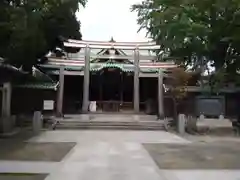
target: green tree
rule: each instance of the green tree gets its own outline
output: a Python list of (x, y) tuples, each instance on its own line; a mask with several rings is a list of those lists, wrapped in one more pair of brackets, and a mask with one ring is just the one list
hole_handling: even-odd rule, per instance
[[(12, 64), (18, 67), (22, 66), (26, 70), (31, 70), (32, 65), (36, 64), (38, 59), (44, 56), (49, 51), (62, 46), (59, 37), (81, 39), (80, 26), (80, 22), (77, 21), (75, 14), (80, 4), (85, 6), (86, 0), (2, 0), (0, 3), (0, 56), (7, 60), (7, 62)], [(76, 51), (79, 49), (66, 49), (69, 51)]]
[(228, 78), (236, 74), (240, 67), (239, 57), (239, 52), (240, 34), (238, 33), (240, 29), (240, 0), (204, 0), (200, 1), (196, 0), (146, 0), (141, 3), (133, 5), (132, 10), (138, 12), (138, 23), (140, 27), (146, 29), (150, 37), (157, 41), (165, 52), (169, 52), (171, 57), (176, 57), (178, 63), (187, 66), (191, 65), (195, 69), (203, 66), (210, 62), (217, 70), (224, 68), (228, 74)]

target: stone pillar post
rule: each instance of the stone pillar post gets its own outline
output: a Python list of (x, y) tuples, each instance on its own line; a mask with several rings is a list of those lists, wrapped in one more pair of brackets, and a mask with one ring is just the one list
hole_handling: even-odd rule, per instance
[(35, 111), (34, 114), (32, 124), (33, 122), (32, 126), (34, 134), (39, 134), (42, 128), (42, 123), (43, 125), (42, 119), (42, 115), (40, 111)]
[(139, 63), (139, 51), (138, 46), (134, 51), (134, 109), (135, 113), (138, 113), (139, 111), (139, 70), (140, 72)]
[(10, 117), (11, 115), (11, 101), (12, 91), (12, 87), (10, 82), (4, 84), (4, 88), (6, 89), (6, 94), (4, 95), (6, 95), (5, 99), (6, 103), (5, 105), (6, 105), (5, 109), (6, 111), (6, 115), (5, 113), (6, 117)]
[(7, 133), (11, 132), (15, 124), (15, 120), (14, 117), (11, 117), (11, 101), (12, 89), (11, 84), (9, 81), (8, 83), (4, 83), (2, 93), (2, 117), (0, 119), (0, 133)]
[(59, 76), (59, 86), (58, 91), (57, 106), (57, 116), (60, 117), (63, 115), (62, 111), (63, 103), (64, 87), (64, 68), (65, 70), (64, 66), (62, 66), (60, 67)]
[(83, 95), (83, 100), (82, 109), (83, 113), (87, 113), (88, 112), (89, 100), (89, 92), (90, 76), (90, 49), (88, 45), (87, 45), (85, 49), (85, 61), (84, 74), (84, 78)]
[(185, 134), (185, 128), (186, 118), (184, 114), (179, 114), (178, 117), (178, 133), (182, 134), (181, 135)]
[(2, 93), (2, 116), (6, 116), (6, 90), (3, 86)]
[(4, 83), (2, 93), (2, 116), (5, 117), (10, 117), (11, 115), (11, 101), (12, 89), (11, 84), (9, 81), (8, 83)]
[(163, 86), (163, 73), (160, 69), (158, 75), (158, 113), (159, 119), (162, 119), (163, 121), (164, 117), (164, 105), (163, 101), (164, 103)]

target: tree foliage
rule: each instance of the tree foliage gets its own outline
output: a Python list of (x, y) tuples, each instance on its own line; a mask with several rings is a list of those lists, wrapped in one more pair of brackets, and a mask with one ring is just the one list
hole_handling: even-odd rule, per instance
[(38, 59), (44, 56), (48, 52), (61, 45), (60, 37), (79, 39), (81, 39), (80, 26), (80, 22), (77, 21), (75, 14), (80, 4), (84, 6), (87, 0), (0, 0), (0, 57), (4, 58), (10, 63), (19, 67), (20, 66), (28, 70), (35, 64), (36, 64)]
[(170, 71), (171, 79), (169, 83), (171, 88), (170, 87), (170, 91), (177, 100), (180, 100), (186, 97), (187, 93), (187, 89), (186, 91), (187, 86), (195, 86), (197, 83), (200, 77), (200, 73), (196, 72), (185, 72), (187, 71), (183, 68), (179, 67), (177, 68), (175, 68)]
[(138, 23), (140, 27), (146, 29), (150, 37), (157, 41), (165, 52), (169, 52), (171, 57), (176, 57), (179, 63), (186, 66), (190, 66), (194, 69), (206, 67), (210, 62), (217, 70), (225, 68), (229, 78), (237, 73), (240, 67), (240, 45), (239, 47), (240, 39), (240, 0), (156, 0), (146, 0), (141, 3), (133, 5), (132, 10), (138, 12)]

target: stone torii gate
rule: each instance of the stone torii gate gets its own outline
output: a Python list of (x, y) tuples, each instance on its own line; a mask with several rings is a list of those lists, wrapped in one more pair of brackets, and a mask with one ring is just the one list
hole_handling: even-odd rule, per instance
[[(91, 49), (112, 49), (133, 50), (133, 56), (113, 55), (97, 55), (98, 58), (108, 58), (113, 59), (117, 58), (126, 59), (134, 59), (134, 109), (135, 113), (139, 113), (139, 94), (140, 96), (139, 89), (139, 84), (140, 62), (142, 60), (151, 60), (156, 63), (157, 57), (155, 56), (141, 56), (139, 52), (141, 50), (156, 50), (160, 49), (160, 45), (156, 45), (156, 42), (115, 42), (93, 41), (86, 41), (72, 40), (70, 39), (63, 43), (65, 47), (85, 48), (84, 70), (84, 74), (83, 97), (83, 101), (82, 112), (87, 114), (89, 103), (89, 96), (90, 74), (90, 56)], [(61, 66), (59, 76), (59, 89), (57, 105), (57, 114), (61, 115), (62, 113), (63, 96), (64, 76), (64, 66)], [(158, 112), (161, 118), (164, 116), (163, 101), (163, 72), (159, 69), (158, 76), (158, 103), (159, 101)]]

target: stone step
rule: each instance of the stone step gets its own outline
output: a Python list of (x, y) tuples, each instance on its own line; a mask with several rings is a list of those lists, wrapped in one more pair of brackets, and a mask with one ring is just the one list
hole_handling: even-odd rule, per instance
[(162, 126), (110, 126), (112, 125), (107, 126), (103, 126), (89, 125), (72, 125), (60, 124), (56, 126), (56, 129), (101, 129), (118, 130), (164, 130), (164, 127)]
[(120, 129), (139, 130), (162, 130), (164, 129), (164, 125), (163, 122), (140, 122), (117, 122), (111, 121), (113, 122), (105, 121), (100, 122), (98, 121), (59, 121), (59, 124), (56, 125), (56, 128), (59, 129)]
[(159, 125), (162, 125), (163, 123), (163, 121), (135, 121), (137, 122), (133, 121), (65, 121), (60, 120), (59, 123), (66, 124), (104, 124), (121, 125), (157, 125), (155, 126)]

